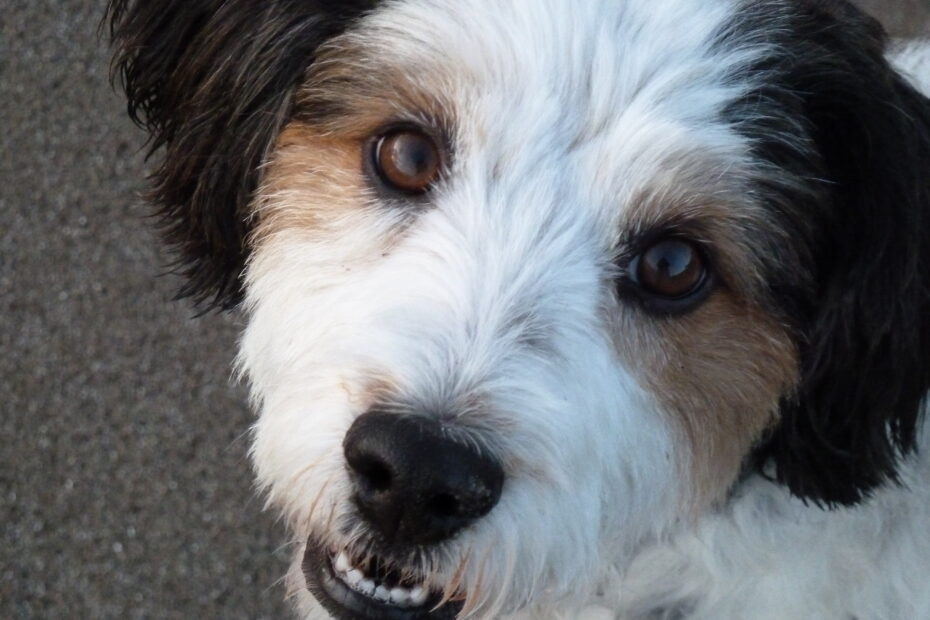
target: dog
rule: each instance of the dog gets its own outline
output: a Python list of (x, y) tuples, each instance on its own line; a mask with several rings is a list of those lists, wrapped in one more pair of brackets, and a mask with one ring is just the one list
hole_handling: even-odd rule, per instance
[(930, 52), (918, 43), (896, 53), (878, 22), (841, 0), (114, 0), (107, 11), (115, 47), (114, 72), (126, 90), (131, 116), (149, 132), (157, 163), (150, 191), (187, 280), (181, 293), (207, 308), (240, 309), (247, 319), (238, 360), (258, 412), (251, 451), (259, 487), (289, 526), (297, 548), (286, 582), (300, 618), (358, 620), (547, 619), (930, 619), (930, 435), (921, 422), (930, 385), (930, 99)]

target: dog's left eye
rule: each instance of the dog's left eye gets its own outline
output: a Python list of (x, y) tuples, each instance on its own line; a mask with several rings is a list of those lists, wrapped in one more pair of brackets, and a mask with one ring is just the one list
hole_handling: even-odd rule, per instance
[(649, 311), (661, 314), (680, 314), (695, 308), (706, 299), (713, 280), (706, 254), (697, 243), (683, 238), (666, 237), (654, 242), (647, 247), (629, 263), (628, 278), (632, 283), (639, 299)]
[(690, 295), (701, 285), (706, 276), (706, 269), (700, 252), (693, 243), (684, 240), (671, 238), (662, 240), (654, 244), (641, 254), (636, 261), (635, 275), (637, 282), (651, 293), (667, 298), (676, 299)]
[(375, 169), (379, 177), (389, 188), (410, 194), (421, 194), (429, 190), (439, 177), (442, 161), (440, 149), (433, 138), (423, 131), (412, 129), (402, 129), (392, 131), (380, 137), (374, 144), (373, 158)]

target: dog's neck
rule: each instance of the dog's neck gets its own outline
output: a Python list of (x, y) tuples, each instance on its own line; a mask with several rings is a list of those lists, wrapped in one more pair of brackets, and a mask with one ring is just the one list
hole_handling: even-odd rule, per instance
[(643, 546), (628, 569), (607, 576), (598, 596), (579, 610), (532, 610), (510, 620), (533, 620), (571, 618), (582, 620), (734, 620), (747, 617), (748, 608), (756, 620), (782, 620), (786, 618), (930, 618), (930, 590), (926, 589), (925, 563), (930, 551), (930, 431), (925, 413), (917, 451), (902, 461), (899, 484), (888, 483), (857, 506), (828, 509), (793, 497), (784, 487), (749, 469), (727, 500), (716, 509), (659, 541)]
[[(745, 609), (754, 609), (753, 617), (761, 620), (806, 617), (930, 618), (930, 594), (923, 569), (930, 550), (930, 428), (925, 413), (917, 452), (902, 461), (899, 484), (888, 483), (857, 506), (828, 509), (792, 497), (788, 491), (759, 474), (748, 475), (735, 489), (730, 499), (716, 510), (659, 543), (645, 547), (616, 586), (617, 600), (608, 607), (623, 610), (619, 619), (673, 618), (720, 619), (745, 617)], [(843, 606), (847, 615), (836, 615)]]

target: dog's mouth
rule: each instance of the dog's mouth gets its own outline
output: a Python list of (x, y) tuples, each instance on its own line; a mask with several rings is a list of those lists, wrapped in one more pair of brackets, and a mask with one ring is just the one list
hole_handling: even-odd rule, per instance
[(443, 595), (424, 580), (389, 567), (387, 562), (376, 556), (363, 561), (356, 560), (350, 550), (327, 547), (312, 537), (307, 544), (302, 566), (308, 588), (318, 601), (338, 620), (454, 620), (462, 608), (461, 601), (446, 601)]

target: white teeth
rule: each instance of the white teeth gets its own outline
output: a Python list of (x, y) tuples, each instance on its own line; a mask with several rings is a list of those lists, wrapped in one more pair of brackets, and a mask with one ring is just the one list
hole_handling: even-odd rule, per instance
[(428, 598), (430, 592), (422, 585), (410, 589), (399, 586), (390, 589), (384, 585), (378, 583), (373, 579), (367, 577), (363, 570), (354, 567), (349, 555), (344, 552), (333, 553), (331, 557), (332, 566), (339, 579), (355, 591), (381, 602), (404, 608), (424, 606)]
[(393, 603), (400, 606), (408, 606), (411, 602), (411, 595), (409, 590), (398, 587), (390, 590), (390, 598)]
[(357, 587), (363, 581), (364, 577), (362, 573), (356, 569), (352, 569), (346, 573), (346, 582), (350, 585)]
[(376, 590), (376, 586), (373, 580), (367, 579), (363, 579), (357, 586), (358, 590), (362, 593), (370, 597), (374, 595)]

